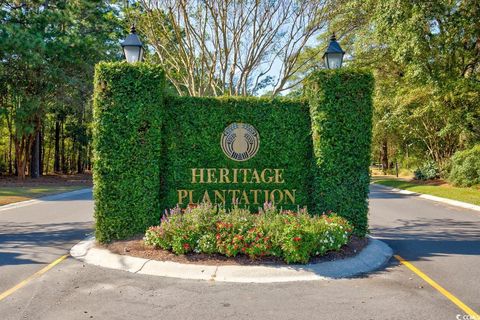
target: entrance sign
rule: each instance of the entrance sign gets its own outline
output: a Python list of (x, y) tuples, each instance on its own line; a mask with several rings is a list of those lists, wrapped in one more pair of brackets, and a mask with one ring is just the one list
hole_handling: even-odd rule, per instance
[(310, 205), (311, 150), (312, 144), (309, 110), (301, 101), (257, 100), (246, 98), (175, 98), (165, 110), (163, 137), (164, 141), (162, 176), (162, 191), (164, 208), (194, 206), (204, 202), (229, 208), (233, 205), (247, 207), (253, 211), (267, 203), (272, 203), (284, 209), (294, 209)]
[(259, 148), (260, 141), (258, 132), (252, 125), (243, 123), (231, 123), (224, 131), (221, 138), (221, 147), (226, 156), (231, 159), (237, 161), (245, 161), (250, 159), (255, 156)]
[(125, 238), (145, 231), (150, 225), (157, 225), (164, 210), (178, 205), (183, 208), (205, 202), (228, 208), (236, 205), (256, 213), (265, 201), (285, 210), (294, 210), (307, 206), (310, 213), (319, 214), (332, 211), (347, 219), (355, 228), (356, 234), (363, 235), (368, 229), (367, 221), (371, 143), (373, 77), (368, 72), (345, 69), (325, 70), (312, 73), (304, 83), (304, 98), (298, 99), (239, 97), (180, 97), (167, 94), (165, 76), (160, 66), (147, 64), (101, 63), (96, 66), (94, 104), (94, 186), (96, 237), (101, 242)]

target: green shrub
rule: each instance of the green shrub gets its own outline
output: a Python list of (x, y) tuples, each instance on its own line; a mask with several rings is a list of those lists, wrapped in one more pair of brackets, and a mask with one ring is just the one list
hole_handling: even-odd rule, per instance
[(363, 236), (368, 230), (368, 198), (370, 178), (369, 169), (371, 150), (372, 120), (372, 100), (373, 76), (367, 72), (349, 70), (349, 68), (337, 70), (326, 70), (313, 73), (306, 81), (306, 94), (310, 107), (312, 127), (314, 158), (314, 195), (312, 200), (316, 204), (315, 211), (320, 212), (334, 211), (348, 220), (354, 225), (356, 234)]
[(274, 206), (268, 204), (257, 214), (252, 214), (247, 210), (236, 207), (228, 211), (224, 209), (219, 209), (207, 204), (202, 204), (197, 207), (184, 210), (176, 208), (165, 214), (160, 225), (151, 227), (146, 231), (144, 239), (146, 245), (152, 246), (166, 250), (170, 250), (176, 254), (184, 254), (189, 252), (204, 253), (219, 253), (230, 257), (244, 254), (253, 259), (265, 256), (276, 256), (289, 263), (307, 263), (312, 256), (322, 255), (329, 251), (340, 249), (342, 245), (346, 244), (353, 228), (345, 219), (334, 214), (327, 216), (310, 216), (305, 209), (298, 212), (279, 210)]
[(437, 164), (433, 161), (430, 160), (426, 162), (421, 166), (414, 171), (414, 178), (418, 180), (429, 180), (433, 179), (438, 178), (440, 170), (439, 169)]
[(7, 164), (3, 158), (0, 158), (0, 174), (1, 176), (2, 172), (7, 172)]
[[(357, 235), (364, 235), (367, 230), (368, 195), (371, 124), (371, 93), (373, 85), (371, 74), (344, 69), (315, 73), (305, 84), (308, 100), (250, 98), (209, 98), (165, 96), (164, 74), (159, 66), (144, 64), (100, 63), (95, 72), (94, 113), (94, 186), (96, 233), (97, 241), (104, 242), (121, 239), (143, 232), (147, 227), (158, 223), (162, 211), (179, 203), (179, 190), (193, 192), (193, 203), (202, 203), (205, 190), (214, 198), (212, 194), (233, 191), (258, 194), (260, 199), (247, 203), (238, 195), (240, 204), (251, 210), (272, 199), (261, 199), (264, 194), (276, 190), (286, 195), (285, 190), (294, 194), (295, 201), (276, 203), (286, 209), (295, 209), (297, 205), (310, 207), (311, 211), (320, 213), (332, 210), (353, 223)], [(256, 155), (247, 161), (237, 162), (228, 158), (221, 149), (220, 140), (223, 130), (233, 122), (249, 123), (259, 131), (260, 147)], [(284, 173), (281, 182), (258, 182), (192, 183), (192, 168), (242, 170), (278, 169)], [(213, 234), (196, 234), (194, 230), (185, 230), (185, 234), (172, 230), (163, 230), (173, 237), (166, 242), (157, 244), (176, 250), (188, 252), (198, 247), (196, 243), (183, 241), (185, 237), (199, 242), (204, 252), (212, 250)], [(286, 252), (288, 248), (277, 246), (269, 238), (263, 244), (254, 239), (265, 236), (265, 230), (261, 229), (246, 235), (242, 240), (256, 244), (246, 249), (246, 254), (258, 255), (270, 245), (269, 252)], [(222, 249), (225, 253), (235, 254), (237, 249), (229, 245), (232, 239), (227, 238)], [(225, 207), (232, 208), (231, 197), (226, 199)], [(304, 259), (305, 253), (300, 254), (292, 259)], [(185, 207), (189, 202), (186, 197), (180, 206)], [(180, 230), (185, 222), (178, 221)]]
[(477, 145), (472, 148), (467, 150), (461, 151), (456, 152), (452, 158), (451, 171), (450, 170), (449, 180), (453, 185), (464, 187), (468, 187), (480, 184), (480, 145)]
[[(160, 181), (161, 135), (164, 76), (163, 72), (159, 67), (145, 64), (130, 64), (126, 63), (101, 63), (96, 66), (95, 75), (94, 116), (94, 134), (93, 138), (94, 152), (94, 168), (93, 172), (96, 228), (96, 237), (101, 242), (108, 242), (114, 239), (120, 239), (144, 232), (145, 228), (156, 223), (160, 216)], [(146, 94), (153, 91), (156, 94)]]

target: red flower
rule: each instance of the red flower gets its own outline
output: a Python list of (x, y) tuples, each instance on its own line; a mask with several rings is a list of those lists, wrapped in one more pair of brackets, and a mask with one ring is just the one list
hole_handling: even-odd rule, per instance
[(183, 247), (185, 250), (189, 250), (190, 249), (190, 245), (188, 243), (184, 243), (183, 246)]
[(301, 237), (295, 237), (292, 239), (296, 242), (299, 242), (301, 239)]

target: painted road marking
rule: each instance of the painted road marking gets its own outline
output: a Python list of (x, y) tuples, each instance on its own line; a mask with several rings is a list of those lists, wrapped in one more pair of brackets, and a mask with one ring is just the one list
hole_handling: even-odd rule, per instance
[(441, 286), (428, 276), (409, 262), (398, 255), (393, 255), (397, 260), (408, 268), (429, 284), (456, 305), (473, 319), (480, 320), (480, 315), (476, 313), (476, 312), (466, 305), (459, 299), (452, 294)]
[(69, 256), (69, 254), (65, 254), (67, 255), (62, 256), (51, 263), (45, 267), (35, 273), (11, 288), (1, 294), (0, 295), (0, 301), (7, 297), (30, 282), (32, 280), (40, 276), (45, 273), (64, 260)]

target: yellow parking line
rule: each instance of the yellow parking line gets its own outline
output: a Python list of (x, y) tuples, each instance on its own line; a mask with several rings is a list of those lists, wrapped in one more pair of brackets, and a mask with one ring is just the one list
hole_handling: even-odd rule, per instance
[(1, 294), (0, 295), (0, 301), (7, 297), (16, 291), (24, 286), (32, 280), (40, 276), (48, 271), (56, 265), (63, 261), (64, 260), (69, 256), (69, 254), (65, 254), (67, 255), (62, 256), (51, 263), (45, 267), (35, 273), (11, 288)]
[(480, 320), (480, 315), (476, 313), (476, 312), (466, 305), (459, 299), (449, 292), (412, 264), (398, 255), (393, 255), (397, 260), (408, 268), (429, 284), (438, 291), (451, 301), (473, 319)]

